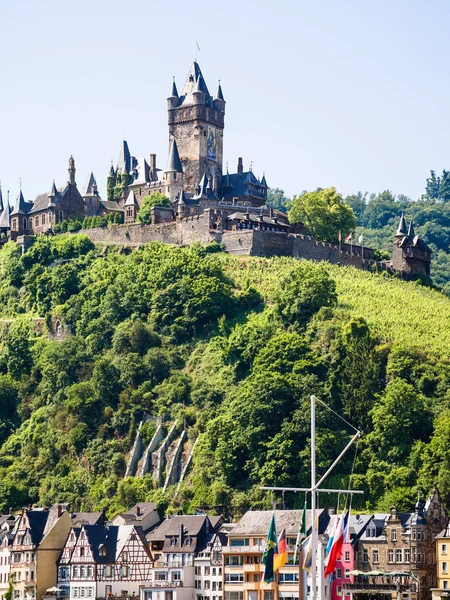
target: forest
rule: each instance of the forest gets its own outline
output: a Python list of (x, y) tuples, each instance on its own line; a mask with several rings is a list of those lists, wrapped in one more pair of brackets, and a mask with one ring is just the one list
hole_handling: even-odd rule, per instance
[[(182, 248), (153, 243), (125, 254), (93, 244), (83, 233), (39, 237), (23, 257), (18, 246), (9, 241), (0, 252), (0, 511), (33, 503), (69, 502), (73, 510), (105, 509), (109, 516), (140, 501), (156, 501), (161, 510), (192, 512), (205, 507), (237, 517), (250, 508), (268, 508), (283, 498), (259, 490), (260, 485), (305, 486), (309, 479), (309, 397), (313, 393), (363, 432), (356, 453), (350, 452), (328, 481), (330, 487), (354, 486), (365, 492), (352, 503), (361, 510), (413, 509), (418, 493), (424, 496), (436, 480), (450, 508), (450, 299), (440, 291), (382, 273), (374, 274), (347, 267), (281, 258), (266, 258), (226, 255), (217, 244)], [(168, 422), (184, 423), (189, 439), (198, 439), (191, 472), (178, 491), (170, 487), (165, 494), (149, 476), (124, 478), (125, 464), (143, 411)], [(318, 409), (318, 471), (322, 474), (353, 434), (351, 429), (320, 405)], [(60, 342), (50, 336), (56, 317), (72, 332)], [(304, 498), (286, 495), (284, 501), (288, 507), (301, 506)], [(46, 320), (43, 332), (36, 326), (36, 316)], [(147, 442), (153, 433), (151, 424), (143, 434)], [(336, 497), (321, 500), (331, 506)]]

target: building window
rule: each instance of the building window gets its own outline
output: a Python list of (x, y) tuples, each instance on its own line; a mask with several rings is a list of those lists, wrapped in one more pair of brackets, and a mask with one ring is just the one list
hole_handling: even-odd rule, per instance
[(43, 226), (44, 224), (45, 226), (46, 218), (45, 214), (42, 214), (41, 219), (41, 223)]
[(394, 559), (394, 554), (393, 550), (388, 550), (388, 561), (389, 563), (393, 563)]
[(181, 571), (173, 571), (172, 574), (172, 581), (180, 581), (181, 579)]
[(447, 562), (443, 562), (442, 565), (442, 571), (443, 573), (447, 573), (448, 565), (448, 563)]
[(422, 531), (417, 531), (417, 540), (420, 541), (422, 540)]
[(337, 579), (341, 579), (342, 577), (342, 571), (339, 567), (336, 571), (336, 577)]
[(344, 559), (346, 562), (350, 561), (350, 553), (349, 551), (345, 551), (344, 558)]
[(224, 600), (243, 600), (243, 592), (241, 591), (235, 591), (237, 592), (230, 591), (232, 592), (229, 591), (225, 592)]
[(350, 571), (349, 569), (345, 569), (345, 579), (350, 579)]
[(443, 582), (443, 589), (448, 589), (448, 582), (449, 581), (445, 580)]
[(368, 551), (367, 549), (363, 549), (363, 553), (362, 562), (364, 563), (368, 563)]
[(375, 550), (373, 550), (373, 561), (374, 563), (378, 563), (379, 561), (379, 553), (377, 549)]
[[(279, 576), (279, 583), (294, 583), (298, 582), (299, 578), (298, 577), (298, 573), (280, 573)], [(254, 577), (254, 582), (258, 582), (259, 580), (259, 574), (255, 574)]]
[(447, 552), (447, 546), (446, 544), (442, 544), (442, 554), (446, 554)]
[(405, 563), (409, 563), (410, 561), (410, 551), (409, 549), (405, 549), (404, 552), (404, 561)]
[(243, 556), (241, 555), (233, 556), (235, 555), (230, 555), (225, 557), (225, 565), (230, 566), (242, 566), (243, 564)]
[(243, 574), (241, 573), (232, 573), (230, 574), (225, 574), (225, 583), (235, 584), (238, 583), (243, 583), (244, 579)]
[(264, 593), (264, 600), (274, 600), (274, 593), (273, 591), (269, 591), (265, 590)]
[(397, 541), (397, 530), (395, 529), (393, 529), (391, 533), (391, 537), (392, 541)]
[(233, 538), (235, 539), (231, 539), (230, 546), (249, 546), (249, 538)]
[(397, 563), (401, 563), (402, 561), (402, 551), (401, 549), (397, 549), (396, 552), (396, 561)]

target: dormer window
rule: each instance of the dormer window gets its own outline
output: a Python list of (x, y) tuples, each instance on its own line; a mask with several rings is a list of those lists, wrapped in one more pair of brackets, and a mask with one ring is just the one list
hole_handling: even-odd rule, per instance
[(170, 541), (170, 545), (173, 546), (177, 545), (176, 544), (176, 538), (172, 537)]
[(105, 557), (107, 555), (107, 551), (106, 547), (102, 546), (99, 550), (99, 555), (103, 557)]
[(191, 538), (187, 538), (186, 541), (186, 546), (191, 546), (192, 540)]

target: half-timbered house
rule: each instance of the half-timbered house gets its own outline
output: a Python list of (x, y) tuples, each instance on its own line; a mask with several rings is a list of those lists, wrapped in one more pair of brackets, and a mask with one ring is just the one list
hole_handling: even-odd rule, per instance
[(132, 525), (118, 526), (107, 525), (103, 526), (84, 525), (80, 528), (72, 528), (59, 563), (58, 587), (65, 590), (65, 597), (94, 599), (115, 596), (128, 597), (139, 596), (140, 586), (148, 584), (151, 580), (152, 558), (144, 536), (140, 528)]

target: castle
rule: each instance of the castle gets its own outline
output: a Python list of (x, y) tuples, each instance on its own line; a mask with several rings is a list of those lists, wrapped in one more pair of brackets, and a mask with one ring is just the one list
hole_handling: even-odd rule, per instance
[[(223, 243), (227, 252), (257, 255), (286, 255), (353, 265), (362, 269), (375, 262), (373, 249), (356, 246), (324, 244), (306, 236), (302, 224), (290, 225), (286, 214), (267, 205), (268, 186), (265, 176), (257, 178), (251, 168), (244, 170), (243, 160), (239, 157), (235, 174), (223, 169), (223, 141), (225, 122), (225, 101), (220, 81), (215, 96), (211, 95), (198, 63), (194, 60), (183, 88), (180, 94), (174, 80), (167, 100), (169, 137), (168, 160), (164, 169), (157, 167), (157, 155), (150, 153), (148, 159), (133, 157), (126, 141), (122, 143), (116, 167), (111, 166), (107, 179), (107, 200), (100, 198), (94, 173), (90, 173), (84, 187), (79, 191), (76, 182), (75, 160), (70, 156), (67, 183), (58, 189), (53, 181), (50, 191), (41, 194), (32, 202), (26, 201), (21, 190), (14, 208), (10, 208), (9, 199), (4, 207), (0, 189), (0, 241), (15, 239), (25, 247), (27, 238), (42, 233), (52, 233), (56, 225), (68, 220), (94, 216), (116, 215), (115, 221), (124, 223), (107, 228), (87, 229), (83, 232), (95, 241), (128, 245), (137, 245), (155, 240), (182, 245), (215, 241)], [(380, 267), (399, 272), (406, 278), (430, 275), (431, 249), (415, 234), (412, 223), (407, 230), (403, 215), (395, 236), (392, 262), (377, 263)], [(137, 216), (145, 198), (155, 192), (164, 196), (166, 206), (154, 206), (151, 210), (151, 225), (137, 223)]]

